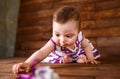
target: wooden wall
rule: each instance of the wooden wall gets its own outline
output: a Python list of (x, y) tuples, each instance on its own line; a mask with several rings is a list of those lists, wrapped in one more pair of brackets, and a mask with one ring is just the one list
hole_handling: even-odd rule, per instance
[(81, 14), (82, 23), (81, 23), (83, 31), (87, 38), (91, 40), (95, 47), (98, 48), (99, 52), (101, 53), (102, 57), (108, 57), (112, 56), (113, 57), (118, 56), (119, 58), (120, 54), (120, 12), (120, 0), (21, 0), (20, 10), (19, 14), (19, 18), (17, 32), (16, 45), (15, 52), (15, 56), (28, 56), (45, 44), (47, 40), (51, 37), (52, 27), (51, 29), (52, 23), (52, 15), (55, 10), (59, 7), (65, 5), (71, 5), (76, 6), (79, 10)]

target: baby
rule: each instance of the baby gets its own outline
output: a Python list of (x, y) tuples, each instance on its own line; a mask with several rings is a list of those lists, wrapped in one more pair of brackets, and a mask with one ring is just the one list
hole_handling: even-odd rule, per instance
[[(40, 62), (49, 63), (69, 63), (73, 62), (82, 63), (88, 63), (96, 64), (101, 63), (95, 59), (100, 58), (100, 54), (98, 52), (92, 45), (85, 37), (81, 29), (80, 23), (81, 23), (79, 11), (75, 8), (70, 6), (64, 6), (55, 11), (55, 12), (53, 16), (53, 23), (52, 28), (53, 28), (52, 32), (52, 36), (48, 42), (40, 49), (31, 55), (26, 61), (22, 63), (18, 63), (13, 66), (13, 72), (16, 73), (20, 72), (21, 70), (21, 69), (27, 72), (30, 71), (31, 66), (33, 61), (35, 60), (39, 60)], [(34, 63), (36, 64), (40, 63), (38, 62)]]

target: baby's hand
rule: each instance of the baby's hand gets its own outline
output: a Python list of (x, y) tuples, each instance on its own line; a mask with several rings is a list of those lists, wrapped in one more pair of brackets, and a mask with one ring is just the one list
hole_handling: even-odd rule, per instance
[(87, 63), (87, 58), (84, 54), (80, 54), (82, 55), (79, 55), (78, 60), (75, 62), (80, 63)]
[(62, 62), (64, 63), (68, 63), (72, 62), (72, 58), (70, 56), (66, 55), (62, 57)]
[(99, 64), (101, 62), (93, 59), (89, 59), (88, 58), (87, 63), (91, 62), (89, 63), (94, 64)]
[(29, 72), (31, 67), (30, 68), (30, 64), (26, 63), (17, 63), (19, 64), (14, 64), (12, 68), (13, 73), (16, 73), (14, 74), (21, 72)]
[(83, 54), (81, 54), (78, 58), (77, 63), (88, 63), (95, 64), (99, 64), (101, 62), (93, 59), (87, 59), (87, 57)]

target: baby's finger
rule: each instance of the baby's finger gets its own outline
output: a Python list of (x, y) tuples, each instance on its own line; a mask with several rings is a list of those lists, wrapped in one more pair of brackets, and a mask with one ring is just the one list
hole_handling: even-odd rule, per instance
[(65, 63), (68, 56), (66, 55), (62, 57), (62, 62)]
[(96, 61), (90, 61), (91, 64), (96, 64)]
[(16, 70), (17, 65), (15, 65), (17, 64), (13, 65), (12, 70), (15, 75), (17, 72), (17, 68)]
[(17, 68), (17, 73), (25, 71), (25, 68), (24, 63), (20, 63), (18, 64), (16, 70)]
[(65, 61), (63, 56), (62, 59), (62, 63), (66, 62)]
[(94, 60), (93, 61), (92, 59), (91, 64), (99, 64), (101, 62)]
[(86, 62), (84, 63), (89, 63), (91, 61), (86, 59)]
[(21, 64), (21, 63), (17, 64), (16, 65), (16, 73), (19, 73), (20, 68)]
[(95, 59), (95, 64), (99, 64), (100, 62), (101, 61), (96, 61)]
[(26, 69), (27, 74), (30, 70), (30, 67), (28, 66)]

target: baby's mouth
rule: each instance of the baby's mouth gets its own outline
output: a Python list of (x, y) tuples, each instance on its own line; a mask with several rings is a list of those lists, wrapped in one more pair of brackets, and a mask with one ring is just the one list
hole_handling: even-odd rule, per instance
[(67, 44), (61, 44), (63, 45), (59, 45), (62, 47), (67, 47)]

